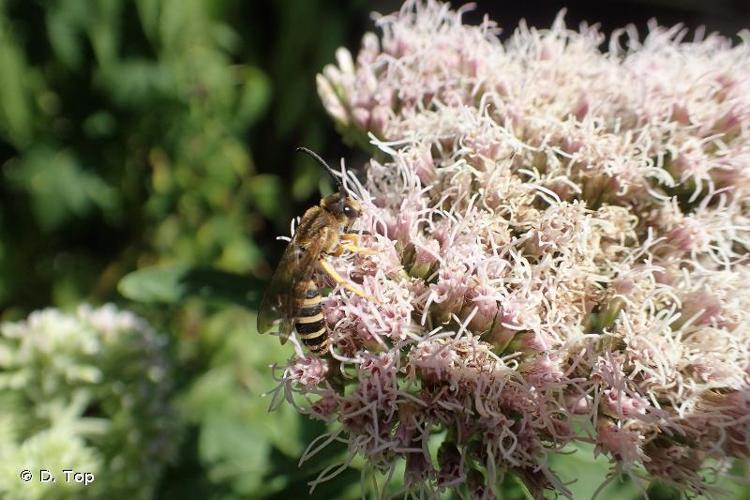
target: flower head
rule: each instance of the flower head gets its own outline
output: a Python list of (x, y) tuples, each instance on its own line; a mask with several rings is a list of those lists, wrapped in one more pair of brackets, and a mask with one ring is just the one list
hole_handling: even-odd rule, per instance
[[(603, 35), (592, 27), (568, 30), (561, 15), (548, 30), (520, 25), (505, 43), (498, 41), (496, 25), (487, 19), (477, 26), (464, 25), (461, 13), (438, 1), (407, 1), (399, 12), (377, 19), (382, 36), (366, 35), (356, 59), (343, 49), (317, 79), (325, 108), (346, 133), (381, 150), (368, 166), (366, 180), (350, 192), (363, 200), (362, 228), (373, 234), (366, 242), (379, 252), (365, 259), (344, 252), (333, 264), (373, 297), (366, 300), (337, 287), (323, 302), (334, 343), (330, 369), (318, 378), (296, 375), (300, 360), (292, 361), (284, 385), (307, 394), (316, 379), (321, 399), (310, 407), (339, 423), (353, 453), (361, 453), (379, 470), (391, 470), (397, 458), (405, 458), (407, 487), (433, 494), (447, 487), (479, 497), (494, 497), (498, 482), (507, 474), (517, 475), (536, 496), (546, 489), (570, 494), (547, 460), (569, 444), (591, 441), (620, 470), (674, 482), (693, 493), (705, 493), (704, 465), (748, 455), (747, 394), (750, 389), (750, 278), (746, 257), (750, 248), (748, 163), (750, 136), (750, 48), (745, 37), (737, 46), (716, 35), (684, 43), (684, 29), (653, 26), (642, 41), (628, 29), (615, 33), (602, 53)], [(427, 448), (442, 435), (436, 454)]]

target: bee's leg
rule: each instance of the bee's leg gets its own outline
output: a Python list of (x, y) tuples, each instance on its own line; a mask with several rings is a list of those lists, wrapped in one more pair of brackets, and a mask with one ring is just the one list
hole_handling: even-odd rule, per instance
[(378, 251), (371, 249), (361, 247), (353, 244), (344, 243), (338, 246), (342, 250), (347, 250), (351, 252), (356, 253), (363, 255), (374, 255), (378, 253)]
[(359, 246), (360, 238), (360, 234), (351, 232), (340, 235), (341, 242), (338, 249), (340, 253), (345, 250), (364, 255), (374, 255), (378, 253), (376, 250), (364, 248)]
[(370, 236), (373, 234), (367, 230), (357, 231), (349, 229), (341, 236), (347, 239), (351, 239), (358, 242), (360, 236)]
[(358, 233), (352, 232), (347, 232), (340, 235), (340, 240), (349, 241), (355, 244), (358, 244), (360, 240), (359, 235)]
[(362, 236), (370, 236), (373, 234), (368, 231), (358, 231), (348, 230), (339, 236), (341, 240), (349, 241), (355, 245), (359, 245), (361, 235)]
[(361, 297), (368, 299), (372, 299), (374, 298), (368, 295), (358, 288), (353, 285), (347, 280), (342, 277), (325, 259), (320, 259), (319, 262), (321, 267), (337, 284)]

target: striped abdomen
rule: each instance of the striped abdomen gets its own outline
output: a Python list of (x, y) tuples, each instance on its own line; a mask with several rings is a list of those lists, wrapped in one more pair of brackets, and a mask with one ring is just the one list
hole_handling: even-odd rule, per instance
[(298, 315), (295, 319), (295, 326), (297, 333), (304, 344), (305, 344), (312, 354), (319, 356), (323, 355), (328, 351), (329, 339), (328, 332), (322, 312), (321, 305), (321, 297), (318, 288), (314, 282), (311, 280), (301, 285), (304, 291), (301, 295)]

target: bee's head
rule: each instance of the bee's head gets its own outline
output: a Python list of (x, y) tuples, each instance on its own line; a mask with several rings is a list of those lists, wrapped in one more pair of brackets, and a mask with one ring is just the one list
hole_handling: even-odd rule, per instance
[(347, 226), (351, 225), (361, 214), (361, 207), (358, 201), (340, 192), (336, 192), (323, 198), (320, 203), (321, 207), (336, 217), (336, 219)]
[(332, 169), (322, 158), (312, 151), (304, 147), (300, 147), (296, 150), (309, 155), (321, 164), (329, 173), (336, 184), (338, 185), (339, 191), (323, 198), (320, 203), (321, 207), (335, 217), (344, 226), (349, 227), (361, 214), (361, 207), (359, 202), (346, 194), (339, 174)]

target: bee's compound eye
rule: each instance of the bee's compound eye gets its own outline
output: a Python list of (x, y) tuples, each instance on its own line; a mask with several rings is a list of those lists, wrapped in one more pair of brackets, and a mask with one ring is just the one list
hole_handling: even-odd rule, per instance
[(348, 205), (344, 205), (344, 215), (350, 218), (355, 218), (359, 217), (360, 213), (357, 209)]

